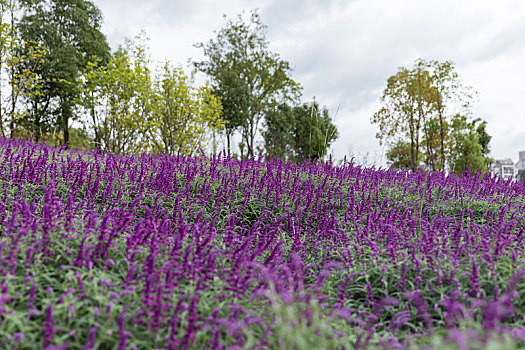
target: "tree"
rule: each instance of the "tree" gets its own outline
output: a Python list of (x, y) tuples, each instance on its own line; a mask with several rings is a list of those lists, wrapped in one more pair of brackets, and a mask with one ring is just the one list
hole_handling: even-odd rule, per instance
[(304, 159), (310, 159), (314, 160), (323, 158), (327, 153), (329, 146), (336, 140), (339, 135), (337, 128), (332, 122), (327, 109), (320, 109), (318, 103), (314, 100), (311, 104), (305, 103), (299, 106), (291, 107), (286, 104), (281, 104), (276, 110), (269, 112), (266, 116), (266, 129), (263, 133), (266, 152), (273, 156), (289, 160), (300, 161)]
[(152, 124), (148, 129), (148, 139), (152, 142), (153, 152), (173, 155), (178, 153), (190, 155), (204, 146), (207, 130), (222, 130), (225, 126), (220, 118), (221, 108), (220, 102), (211, 92), (209, 86), (193, 87), (193, 77), (185, 74), (182, 68), (175, 68), (166, 61), (155, 81), (153, 113), (151, 120)]
[(265, 152), (269, 155), (286, 160), (295, 160), (296, 148), (294, 134), (297, 122), (293, 107), (287, 104), (281, 104), (275, 109), (268, 112), (265, 117), (266, 127), (262, 134), (264, 141)]
[[(371, 122), (379, 125), (379, 130), (375, 137), (380, 139), (381, 144), (386, 141), (390, 145), (395, 145), (406, 138), (408, 138), (410, 161), (410, 170), (416, 170), (420, 163), (420, 153), (422, 128), (426, 125), (426, 120), (429, 108), (428, 93), (430, 83), (428, 73), (429, 72), (423, 71), (423, 67), (420, 62), (416, 62), (416, 67), (413, 71), (406, 68), (401, 68), (398, 73), (390, 77), (387, 82), (387, 86), (383, 93), (381, 100), (383, 107), (372, 117)], [(427, 127), (424, 132), (428, 133)]]
[(451, 129), (452, 130), (451, 137), (451, 152), (450, 156), (451, 170), (454, 174), (460, 174), (465, 171), (469, 171), (474, 175), (478, 169), (486, 170), (487, 168), (486, 160), (483, 153), (483, 148), (479, 141), (479, 136), (476, 124), (480, 119), (469, 122), (466, 116), (457, 115), (452, 118)]
[(241, 130), (242, 141), (247, 147), (247, 157), (253, 156), (255, 150), (254, 143), (261, 119), (268, 112), (274, 109), (281, 103), (288, 101), (295, 101), (300, 95), (300, 85), (291, 78), (292, 69), (287, 61), (281, 59), (278, 54), (269, 51), (266, 39), (266, 27), (262, 24), (258, 12), (252, 10), (248, 24), (243, 20), (242, 15), (238, 15), (237, 20), (228, 19), (225, 26), (217, 33), (217, 37), (205, 43), (196, 44), (196, 48), (202, 48), (207, 60), (199, 62), (194, 62), (195, 67), (209, 76), (212, 82), (214, 91), (221, 100), (223, 107), (223, 117), (226, 127), (227, 140), (229, 148), (231, 134), (237, 129)]
[(186, 75), (182, 69), (174, 67), (167, 61), (156, 73), (150, 71), (148, 39), (144, 31), (132, 40), (128, 40), (115, 52), (107, 65), (100, 65), (96, 62), (89, 63), (88, 68), (83, 76), (78, 103), (82, 106), (93, 134), (95, 145), (105, 152), (118, 153), (132, 153), (153, 152), (173, 155), (177, 153), (190, 154), (200, 147), (205, 147), (207, 133), (211, 130), (221, 131), (224, 126), (220, 117), (221, 107), (220, 102), (211, 92), (209, 86), (196, 87), (193, 83), (193, 75)]
[(481, 152), (484, 158), (484, 166), (488, 169), (495, 160), (489, 156), (490, 152), (490, 140), (493, 138), (487, 133), (486, 128), (487, 122), (478, 118), (474, 120), (474, 124), (479, 123), (476, 128), (476, 132), (478, 136), (478, 142), (481, 147)]
[[(399, 140), (388, 149), (386, 153), (387, 162), (389, 166), (395, 169), (406, 170), (404, 169), (413, 170), (413, 165), (410, 151), (411, 147), (409, 142)], [(418, 158), (419, 159), (423, 158), (423, 154), (419, 153)]]
[(147, 150), (149, 145), (145, 137), (146, 129), (152, 115), (153, 90), (149, 65), (147, 40), (145, 33), (141, 33), (133, 40), (126, 40), (125, 45), (120, 46), (106, 65), (101, 65), (97, 62), (90, 62), (79, 87), (80, 92), (78, 102), (87, 113), (90, 127), (93, 131), (95, 143), (101, 150), (117, 154), (122, 153), (138, 153)]
[(14, 137), (16, 132), (30, 137), (32, 133), (26, 135), (27, 131), (20, 129), (28, 127), (22, 123), (25, 110), (19, 102), (40, 94), (41, 82), (36, 72), (42, 64), (47, 52), (33, 42), (24, 42), (18, 34), (17, 27), (18, 2), (14, 0), (0, 0), (0, 133), (4, 136)]
[[(437, 120), (439, 127), (439, 147), (440, 161), (438, 166), (433, 170), (444, 170), (446, 165), (446, 156), (447, 128), (453, 116), (457, 113), (463, 113), (467, 115), (475, 93), (470, 86), (465, 86), (461, 81), (458, 74), (455, 70), (454, 63), (450, 61), (441, 62), (434, 60), (429, 62), (420, 60), (426, 68), (431, 71), (431, 77), (432, 85), (430, 90), (431, 102), (433, 105), (434, 120)], [(451, 107), (459, 105), (459, 111), (455, 110)]]
[(74, 111), (76, 107), (75, 102), (78, 96), (77, 84), (82, 73), (90, 62), (98, 60), (103, 64), (109, 61), (110, 51), (105, 36), (100, 31), (102, 15), (99, 9), (89, 0), (23, 0), (24, 10), (24, 15), (19, 24), (19, 29), (23, 40), (30, 42), (35, 42), (43, 47), (47, 53), (46, 59), (38, 71), (43, 83), (40, 95), (29, 98), (31, 113), (35, 119), (44, 120), (55, 118), (56, 124), (62, 131), (63, 144), (67, 146), (69, 139), (69, 133), (70, 121), (75, 119)]
[(225, 127), (225, 131), (227, 143), (227, 150), (231, 152), (231, 139), (235, 131), (246, 124), (249, 117), (249, 113), (251, 101), (251, 93), (248, 85), (235, 71), (225, 70), (218, 73), (217, 81), (219, 82), (212, 90), (213, 94), (219, 98), (222, 106), (223, 112), (221, 118)]
[(310, 104), (303, 104), (294, 108), (296, 122), (293, 133), (295, 142), (296, 160), (302, 160), (303, 158), (315, 160), (323, 158), (327, 153), (328, 149), (333, 142), (338, 138), (339, 134), (336, 127), (333, 123), (326, 108), (320, 109), (318, 103), (314, 101)]
[[(462, 161), (468, 160), (458, 147), (477, 149), (471, 142), (480, 143), (486, 167), (490, 161), (488, 157), (490, 137), (485, 131), (486, 121), (476, 126), (480, 130), (472, 130), (472, 126), (482, 120), (469, 122), (467, 116), (464, 122), (460, 122), (456, 115), (469, 116), (469, 109), (473, 96), (471, 88), (462, 84), (452, 62), (427, 61), (418, 59), (413, 69), (400, 68), (398, 72), (389, 78), (381, 99), (382, 108), (371, 118), (371, 122), (378, 125), (379, 131), (375, 136), (388, 146), (387, 157), (394, 167), (408, 166), (412, 171), (422, 166), (431, 171), (444, 170), (456, 171)], [(469, 159), (473, 161), (472, 167), (478, 167), (477, 155)]]

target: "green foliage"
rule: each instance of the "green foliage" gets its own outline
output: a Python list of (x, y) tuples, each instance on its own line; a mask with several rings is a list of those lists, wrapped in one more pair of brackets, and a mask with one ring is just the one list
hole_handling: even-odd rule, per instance
[(266, 152), (272, 156), (294, 161), (299, 162), (305, 159), (310, 159), (314, 160), (323, 158), (327, 153), (329, 146), (336, 140), (339, 135), (337, 128), (332, 122), (327, 109), (320, 109), (318, 103), (314, 101), (310, 104), (305, 103), (301, 105), (293, 107), (283, 104), (273, 111), (269, 112), (266, 116), (266, 130), (262, 133), (265, 141), (265, 146)]
[(194, 46), (203, 49), (206, 61), (194, 62), (195, 67), (209, 76), (212, 81), (214, 91), (223, 103), (223, 119), (225, 120), (228, 149), (230, 148), (230, 138), (233, 132), (237, 129), (241, 130), (242, 142), (247, 148), (247, 157), (253, 156), (255, 151), (254, 141), (261, 119), (268, 112), (275, 109), (282, 102), (296, 100), (300, 94), (301, 86), (290, 77), (292, 70), (288, 62), (281, 59), (279, 55), (270, 51), (266, 39), (266, 29), (256, 11), (251, 11), (249, 22), (245, 22), (242, 15), (238, 15), (237, 20), (228, 19), (225, 26), (217, 33), (217, 37), (205, 43), (199, 43)]
[(275, 109), (267, 113), (265, 117), (266, 128), (262, 133), (266, 153), (272, 156), (288, 160), (294, 159), (296, 154), (295, 149), (296, 148), (294, 134), (294, 130), (297, 124), (295, 112), (295, 109), (287, 104), (281, 104)]
[(143, 32), (133, 40), (127, 40), (125, 45), (120, 47), (105, 66), (97, 62), (89, 64), (80, 89), (81, 93), (79, 102), (89, 116), (89, 123), (94, 133), (94, 139), (95, 145), (105, 152), (120, 153), (135, 153), (143, 151), (146, 147), (142, 135), (143, 131), (151, 117), (151, 105), (153, 97), (151, 74), (148, 67), (149, 66), (147, 40)]
[[(78, 95), (78, 82), (81, 75), (89, 63), (98, 59), (104, 63), (109, 60), (110, 52), (105, 36), (100, 31), (102, 16), (101, 12), (90, 0), (28, 0), (23, 2), (23, 16), (18, 26), (22, 40), (29, 42), (35, 42), (43, 47), (47, 53), (46, 58), (38, 68), (36, 72), (42, 82), (41, 94), (31, 96), (27, 99), (29, 111), (26, 117), (31, 119), (31, 123), (45, 129), (50, 129), (55, 125), (59, 126), (62, 131), (64, 144), (69, 143), (69, 122), (77, 117), (74, 112), (76, 107), (75, 100)], [(20, 69), (30, 69), (30, 63), (22, 60)], [(21, 51), (21, 55), (27, 55), (27, 51)]]
[[(413, 169), (414, 165), (412, 162), (410, 151), (410, 143), (405, 141), (400, 140), (390, 146), (386, 153), (386, 157), (390, 166), (396, 169), (406, 169), (410, 170)], [(423, 155), (420, 151), (417, 157), (419, 159), (423, 158)], [(415, 166), (419, 168), (420, 163), (416, 163)]]
[(429, 73), (424, 71), (419, 63), (413, 71), (406, 68), (402, 68), (394, 75), (388, 78), (387, 85), (380, 100), (384, 106), (372, 117), (371, 122), (379, 125), (379, 130), (376, 135), (380, 142), (389, 141), (394, 144), (400, 140), (408, 139), (410, 159), (410, 169), (415, 170), (420, 162), (420, 152), (422, 128), (425, 122), (425, 115), (430, 107), (428, 95), (429, 85)]
[(326, 155), (329, 146), (336, 140), (339, 135), (337, 128), (332, 122), (327, 109), (319, 109), (319, 105), (314, 101), (311, 105), (305, 104), (294, 108), (294, 112), (296, 117), (296, 123), (294, 129), (294, 141), (296, 153), (296, 160), (300, 160), (303, 158), (320, 159)]
[[(83, 127), (78, 128), (76, 127), (70, 127), (69, 134), (70, 132), (68, 147), (75, 150), (84, 150), (89, 149), (92, 145), (92, 140), (87, 129)], [(58, 146), (63, 144), (63, 136), (54, 129), (53, 132), (42, 135), (42, 141), (46, 143), (46, 144)]]
[(473, 174), (476, 173), (477, 169), (486, 169), (488, 164), (483, 152), (483, 148), (479, 141), (480, 136), (477, 131), (476, 124), (477, 120), (472, 122), (468, 122), (466, 117), (458, 115), (453, 117), (451, 128), (451, 145), (452, 143), (450, 158), (452, 172), (459, 175), (465, 171), (469, 171)]
[(17, 136), (36, 136), (37, 140), (42, 130), (42, 123), (33, 123), (31, 119), (27, 118), (25, 109), (21, 102), (41, 95), (42, 79), (36, 72), (43, 64), (46, 51), (43, 47), (35, 42), (24, 41), (18, 34), (17, 25), (18, 2), (14, 0), (0, 0), (0, 79), (8, 82), (7, 86), (2, 86), (2, 98), (0, 102), (0, 135), (12, 137)]
[[(470, 165), (473, 171), (479, 168), (487, 169), (492, 160), (488, 157), (490, 138), (486, 131), (486, 122), (477, 119), (472, 122), (457, 122), (455, 115), (467, 116), (473, 96), (470, 87), (462, 85), (452, 62), (427, 61), (418, 59), (413, 69), (402, 68), (394, 75), (389, 78), (381, 99), (382, 108), (371, 118), (371, 122), (378, 125), (377, 138), (388, 146), (387, 157), (391, 165), (397, 168), (407, 168), (414, 170), (421, 166), (431, 171), (446, 170), (457, 172), (459, 168)], [(468, 158), (465, 152), (476, 152)], [(479, 151), (481, 151), (483, 162), (479, 161)], [(480, 122), (473, 131), (472, 125)], [(456, 106), (457, 112), (453, 113)]]
[(218, 131), (223, 130), (223, 122), (220, 118), (221, 108), (220, 101), (211, 93), (210, 88), (206, 85), (198, 88), (193, 86), (192, 77), (185, 74), (182, 68), (176, 68), (166, 62), (156, 80), (154, 86), (154, 93), (151, 122), (148, 126), (148, 135), (155, 153), (159, 153), (173, 155), (178, 153), (188, 155), (193, 153), (199, 149), (205, 147), (207, 130)]
[(155, 74), (150, 71), (149, 51), (146, 34), (142, 32), (133, 40), (129, 40), (115, 52), (106, 66), (99, 65), (97, 62), (89, 64), (81, 85), (79, 102), (88, 116), (89, 124), (94, 133), (93, 137), (95, 145), (105, 152), (118, 153), (137, 153), (148, 152), (170, 154), (190, 154), (205, 146), (208, 131), (222, 131), (223, 124), (220, 118), (221, 105), (218, 99), (212, 94), (208, 85), (200, 87), (194, 86), (192, 75), (186, 75), (182, 69), (174, 67), (167, 61)]
[(224, 112), (221, 117), (225, 126), (225, 130), (227, 142), (227, 148), (229, 152), (231, 149), (231, 137), (236, 130), (245, 125), (249, 117), (249, 108), (252, 98), (248, 84), (235, 72), (230, 70), (225, 70), (218, 73), (219, 76), (217, 80), (220, 82), (213, 89), (213, 94), (219, 98)]
[(492, 164), (494, 160), (488, 156), (490, 152), (490, 140), (493, 138), (487, 133), (486, 128), (487, 122), (482, 120), (479, 118), (474, 121), (479, 123), (476, 128), (476, 132), (478, 136), (478, 142), (481, 147), (481, 153), (483, 154), (485, 161), (485, 167), (488, 168)]

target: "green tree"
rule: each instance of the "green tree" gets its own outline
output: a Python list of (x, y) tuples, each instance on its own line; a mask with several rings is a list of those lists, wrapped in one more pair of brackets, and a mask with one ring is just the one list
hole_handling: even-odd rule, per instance
[(220, 99), (223, 111), (221, 118), (225, 127), (224, 129), (227, 142), (227, 150), (231, 152), (231, 140), (234, 133), (241, 127), (246, 125), (246, 121), (249, 119), (249, 115), (251, 100), (251, 91), (246, 81), (239, 77), (236, 72), (228, 70), (217, 72), (217, 74), (215, 86), (211, 92)]
[(379, 125), (379, 130), (375, 136), (380, 139), (381, 144), (386, 143), (390, 146), (398, 144), (401, 138), (407, 138), (410, 146), (409, 150), (410, 158), (410, 169), (414, 170), (418, 168), (421, 161), (420, 155), (421, 141), (423, 132), (427, 133), (427, 140), (429, 140), (428, 133), (426, 126), (426, 120), (429, 108), (428, 93), (430, 83), (427, 71), (424, 71), (420, 62), (416, 62), (416, 68), (412, 70), (405, 68), (400, 68), (399, 71), (388, 79), (386, 87), (381, 98), (382, 108), (372, 116), (371, 122)]
[(486, 129), (487, 122), (478, 118), (474, 120), (474, 123), (479, 123), (476, 128), (476, 132), (478, 136), (478, 142), (481, 147), (481, 152), (484, 158), (484, 166), (488, 169), (495, 160), (489, 156), (490, 152), (490, 142), (492, 138), (488, 133)]
[(296, 160), (300, 161), (304, 158), (314, 160), (323, 158), (327, 153), (329, 146), (338, 138), (339, 133), (336, 127), (333, 123), (328, 111), (326, 108), (320, 109), (318, 103), (314, 101), (310, 104), (305, 103), (294, 108), (294, 112), (296, 122), (293, 133), (295, 142)]
[(337, 128), (333, 123), (326, 108), (320, 109), (318, 103), (314, 101), (311, 103), (304, 103), (298, 106), (291, 107), (286, 104), (282, 104), (277, 108), (266, 115), (266, 129), (262, 134), (264, 139), (266, 152), (270, 155), (288, 160), (293, 160), (298, 162), (304, 159), (310, 159), (314, 160), (323, 158), (327, 153), (329, 147), (339, 136)]
[(455, 174), (459, 174), (469, 170), (473, 175), (479, 169), (486, 170), (487, 166), (482, 147), (479, 141), (479, 135), (476, 129), (478, 120), (475, 120), (471, 122), (468, 121), (467, 117), (461, 115), (457, 115), (452, 118), (451, 129), (451, 151), (450, 157), (451, 171)]
[(148, 128), (148, 140), (151, 140), (153, 152), (173, 155), (178, 153), (185, 154), (192, 154), (200, 148), (205, 147), (207, 132), (211, 130), (221, 131), (225, 126), (220, 118), (221, 108), (220, 101), (211, 93), (210, 86), (194, 87), (193, 77), (186, 75), (182, 69), (174, 67), (166, 62), (158, 75), (154, 84), (154, 100), (152, 122)]
[(266, 37), (266, 26), (262, 24), (260, 17), (256, 11), (251, 11), (249, 23), (243, 20), (242, 15), (238, 15), (237, 20), (228, 19), (225, 26), (217, 33), (217, 37), (205, 43), (199, 43), (194, 46), (203, 49), (206, 61), (194, 62), (195, 67), (209, 76), (212, 82), (214, 91), (222, 101), (223, 107), (223, 117), (226, 127), (228, 144), (233, 131), (239, 129), (242, 137), (242, 143), (246, 145), (248, 157), (254, 156), (255, 140), (261, 120), (266, 113), (274, 109), (281, 103), (288, 101), (295, 101), (300, 95), (300, 85), (291, 78), (292, 69), (287, 61), (281, 59), (279, 55), (270, 51)]
[[(409, 154), (409, 168), (414, 170), (421, 166), (433, 171), (448, 169), (452, 171), (461, 165), (460, 160), (466, 160), (457, 147), (470, 147), (470, 141), (474, 140), (474, 134), (479, 135), (475, 138), (481, 145), (486, 164), (490, 162), (488, 155), (490, 138), (485, 129), (486, 121), (480, 124), (471, 136), (471, 126), (482, 120), (459, 122), (455, 114), (468, 115), (473, 95), (471, 88), (462, 84), (452, 62), (427, 61), (418, 59), (412, 69), (400, 68), (398, 72), (389, 78), (381, 99), (382, 108), (371, 118), (371, 122), (378, 125), (379, 131), (375, 136), (388, 146), (387, 157), (392, 164), (400, 167), (406, 165), (406, 153)], [(477, 159), (474, 155), (471, 164), (473, 168), (478, 167)], [(454, 110), (458, 110), (462, 113), (453, 114)]]
[[(435, 118), (431, 117), (426, 120), (424, 124), (424, 134), (422, 139), (422, 143), (423, 147), (421, 149), (420, 158), (425, 167), (432, 171), (441, 170), (442, 166), (440, 154), (440, 127), (439, 121)], [(445, 130), (448, 130), (448, 123), (444, 124)]]
[[(88, 129), (94, 134), (89, 136), (93, 139), (94, 145), (89, 145), (102, 150), (102, 129), (103, 119), (106, 111), (102, 107), (105, 102), (105, 94), (107, 87), (107, 66), (100, 66), (100, 61), (95, 61), (93, 62), (89, 62), (82, 77), (81, 82), (78, 86), (79, 93), (77, 99), (77, 103), (85, 113), (87, 116), (87, 122), (85, 119), (83, 123), (89, 125)], [(108, 64), (109, 67), (113, 62), (114, 60), (114, 55)]]
[(105, 36), (100, 31), (102, 15), (99, 9), (89, 0), (22, 0), (24, 14), (18, 26), (23, 40), (41, 45), (47, 52), (46, 59), (37, 71), (43, 82), (40, 95), (32, 96), (29, 100), (29, 104), (33, 118), (43, 121), (54, 118), (56, 124), (62, 132), (62, 141), (66, 146), (69, 141), (69, 133), (70, 121), (76, 119), (75, 110), (79, 90), (77, 86), (81, 75), (90, 62), (99, 60), (104, 64), (110, 59), (110, 51)]
[(269, 155), (286, 160), (291, 160), (295, 159), (296, 151), (294, 132), (297, 124), (294, 108), (287, 104), (284, 103), (279, 105), (276, 109), (270, 111), (266, 114), (265, 119), (266, 127), (262, 134), (264, 141), (265, 152)]
[[(392, 145), (387, 151), (385, 155), (389, 166), (395, 169), (404, 170), (406, 169), (411, 170), (413, 169), (413, 165), (410, 151), (411, 147), (409, 142), (399, 140)], [(423, 158), (423, 154), (420, 152), (418, 159)]]
[(89, 63), (88, 68), (83, 76), (80, 92), (79, 104), (83, 107), (96, 146), (105, 152), (118, 153), (135, 153), (150, 152), (168, 154), (191, 154), (199, 148), (205, 148), (207, 134), (211, 131), (222, 131), (224, 126), (220, 116), (221, 108), (220, 101), (212, 94), (208, 85), (195, 87), (192, 75), (186, 75), (181, 68), (176, 68), (167, 62), (155, 73), (150, 72), (148, 38), (143, 31), (133, 40), (127, 40), (113, 55), (107, 65), (100, 65), (96, 62)]
[(459, 78), (459, 76), (455, 69), (454, 63), (450, 61), (440, 62), (435, 60), (431, 61), (419, 61), (430, 71), (432, 84), (430, 91), (431, 99), (433, 106), (433, 119), (437, 121), (439, 133), (437, 133), (439, 142), (439, 150), (440, 160), (438, 166), (433, 170), (444, 170), (447, 162), (446, 155), (447, 151), (446, 147), (448, 136), (448, 127), (453, 116), (457, 113), (452, 106), (459, 106), (459, 113), (468, 113), (470, 107), (475, 93), (470, 86), (464, 85)]

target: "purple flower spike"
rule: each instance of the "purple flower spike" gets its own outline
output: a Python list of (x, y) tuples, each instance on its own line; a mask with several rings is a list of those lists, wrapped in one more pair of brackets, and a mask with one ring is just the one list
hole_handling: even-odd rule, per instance
[(97, 331), (100, 326), (100, 324), (96, 323), (90, 330), (88, 338), (88, 341), (83, 345), (82, 350), (96, 350), (95, 347), (95, 339)]

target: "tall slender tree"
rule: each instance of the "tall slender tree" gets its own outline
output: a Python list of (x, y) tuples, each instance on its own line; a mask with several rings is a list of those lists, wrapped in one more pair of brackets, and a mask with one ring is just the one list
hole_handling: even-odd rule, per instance
[(430, 76), (432, 83), (430, 90), (430, 98), (433, 108), (434, 119), (437, 120), (439, 127), (439, 154), (440, 160), (439, 165), (436, 170), (440, 170), (445, 169), (446, 163), (446, 152), (447, 154), (446, 144), (448, 136), (448, 126), (451, 122), (453, 117), (457, 113), (464, 114), (468, 114), (472, 102), (475, 94), (472, 87), (464, 85), (461, 81), (452, 61), (448, 61), (440, 62), (435, 60), (429, 61), (418, 60), (430, 71)]

